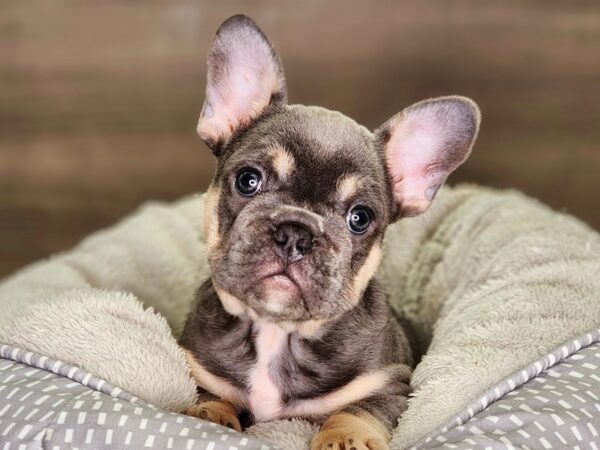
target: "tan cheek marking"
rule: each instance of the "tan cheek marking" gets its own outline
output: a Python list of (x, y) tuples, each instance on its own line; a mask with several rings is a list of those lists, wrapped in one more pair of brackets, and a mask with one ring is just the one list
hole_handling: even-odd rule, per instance
[(228, 292), (214, 285), (215, 290), (225, 310), (230, 314), (236, 316), (240, 316), (246, 313), (251, 319), (256, 320), (258, 319), (258, 315), (254, 310), (243, 303), (239, 299)]
[(343, 177), (337, 181), (337, 193), (339, 202), (344, 202), (348, 200), (354, 196), (362, 187), (362, 183), (359, 177), (355, 174), (351, 174)]
[(319, 330), (323, 324), (324, 324), (329, 320), (323, 319), (314, 319), (306, 321), (298, 322), (293, 322), (289, 321), (278, 323), (282, 328), (289, 333), (297, 332), (303, 337), (307, 338), (314, 337)]
[(272, 158), (272, 164), (275, 171), (279, 179), (285, 181), (295, 169), (295, 162), (293, 157), (286, 149), (281, 146), (277, 145), (273, 145), (271, 152)]
[(203, 225), (205, 237), (207, 244), (207, 252), (210, 253), (215, 251), (220, 246), (219, 223), (218, 208), (220, 193), (219, 189), (213, 185), (211, 185), (206, 194), (204, 200), (204, 216)]
[(230, 314), (235, 316), (239, 316), (245, 313), (245, 307), (241, 301), (234, 296), (215, 285), (215, 290), (225, 310)]
[(321, 326), (328, 321), (324, 319), (314, 319), (316, 320), (311, 320), (303, 322), (299, 325), (298, 330), (301, 336), (306, 337), (311, 337), (315, 335), (321, 327)]
[(245, 406), (244, 396), (240, 391), (225, 380), (211, 373), (201, 365), (193, 355), (191, 351), (184, 349), (187, 364), (191, 375), (194, 379), (197, 385), (205, 389), (211, 393), (238, 406)]
[(382, 256), (381, 244), (375, 243), (363, 265), (359, 270), (350, 286), (350, 293), (352, 298), (357, 301), (363, 293), (368, 283), (374, 276), (379, 266)]
[(289, 416), (298, 415), (314, 416), (317, 417), (327, 415), (344, 406), (355, 402), (365, 398), (388, 383), (390, 379), (390, 374), (382, 370), (368, 374), (360, 375), (342, 387), (333, 392), (321, 396), (316, 398), (303, 401), (294, 406), (290, 412)]

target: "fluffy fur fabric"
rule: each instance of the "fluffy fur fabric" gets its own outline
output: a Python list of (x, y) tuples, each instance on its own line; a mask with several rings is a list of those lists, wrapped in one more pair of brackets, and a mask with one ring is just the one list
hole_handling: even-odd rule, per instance
[[(600, 326), (600, 259), (600, 236), (575, 218), (555, 212), (520, 194), (465, 186), (441, 191), (431, 210), (422, 217), (404, 220), (388, 230), (384, 261), (379, 275), (387, 285), (393, 305), (401, 313), (414, 321), (419, 342), (428, 351), (414, 373), (414, 396), (393, 437), (393, 448), (407, 448), (448, 420), (489, 387), (566, 340)], [(198, 284), (208, 275), (201, 233), (202, 199), (199, 195), (171, 205), (151, 204), (111, 229), (94, 234), (71, 251), (27, 268), (0, 284), (0, 341), (77, 365), (157, 406), (178, 411), (194, 402), (195, 391), (176, 341)], [(288, 449), (305, 449), (316, 427), (300, 420), (265, 423), (254, 426), (249, 433)]]

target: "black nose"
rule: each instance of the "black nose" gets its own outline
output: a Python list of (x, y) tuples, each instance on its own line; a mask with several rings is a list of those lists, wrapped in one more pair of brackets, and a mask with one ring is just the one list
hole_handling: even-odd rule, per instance
[(277, 226), (273, 232), (273, 238), (276, 244), (276, 252), (279, 257), (291, 263), (301, 260), (313, 247), (313, 237), (309, 230), (300, 223), (292, 222), (284, 222)]

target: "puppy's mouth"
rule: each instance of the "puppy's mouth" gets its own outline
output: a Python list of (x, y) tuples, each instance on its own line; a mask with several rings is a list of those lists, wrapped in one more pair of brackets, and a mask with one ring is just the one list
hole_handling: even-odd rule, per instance
[(264, 284), (268, 288), (273, 288), (278, 290), (287, 291), (294, 291), (300, 289), (298, 284), (291, 273), (285, 269), (275, 271), (267, 275), (260, 278), (260, 282)]

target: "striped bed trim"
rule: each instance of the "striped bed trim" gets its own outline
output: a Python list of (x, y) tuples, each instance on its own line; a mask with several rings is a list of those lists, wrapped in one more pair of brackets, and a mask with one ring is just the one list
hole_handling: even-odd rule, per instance
[(531, 380), (552, 367), (562, 362), (582, 349), (594, 344), (600, 342), (600, 329), (596, 329), (564, 343), (540, 358), (529, 364), (524, 368), (510, 375), (487, 390), (476, 400), (472, 402), (445, 424), (416, 443), (410, 449), (417, 449), (421, 446), (429, 443), (440, 435), (455, 427), (463, 425), (476, 415), (511, 391)]
[(115, 398), (137, 404), (141, 403), (145, 406), (155, 409), (157, 408), (144, 402), (137, 397), (101, 379), (94, 376), (85, 370), (57, 360), (36, 354), (32, 352), (8, 345), (2, 344), (0, 347), (0, 358), (8, 359), (57, 374), (67, 378)]

